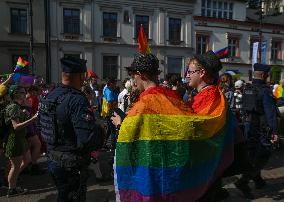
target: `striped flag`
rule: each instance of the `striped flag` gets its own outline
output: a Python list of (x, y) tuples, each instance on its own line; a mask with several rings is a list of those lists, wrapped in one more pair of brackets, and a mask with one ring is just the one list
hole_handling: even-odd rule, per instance
[[(115, 177), (116, 199), (121, 202), (136, 201), (159, 202), (172, 202), (195, 201), (202, 196), (216, 179), (221, 176), (225, 169), (232, 163), (233, 157), (233, 152), (234, 136), (236, 128), (236, 123), (232, 115), (229, 111), (225, 97), (218, 87), (213, 86), (205, 89), (195, 97), (196, 106), (192, 106), (195, 112), (192, 112), (180, 99), (176, 92), (162, 87), (156, 87), (150, 88), (143, 92), (124, 120), (121, 126), (117, 142), (115, 161)], [(207, 98), (205, 103), (203, 98)]]
[(214, 52), (215, 54), (215, 56), (216, 54), (219, 59), (227, 58), (229, 54), (229, 52), (228, 47), (227, 47), (220, 49)]
[(141, 24), (139, 31), (138, 38), (139, 52), (144, 54), (148, 54), (151, 53), (151, 50), (148, 43), (148, 39), (144, 31), (143, 25)]
[(15, 72), (22, 69), (28, 65), (29, 65), (29, 62), (24, 60), (23, 58), (19, 57), (15, 68), (14, 71)]

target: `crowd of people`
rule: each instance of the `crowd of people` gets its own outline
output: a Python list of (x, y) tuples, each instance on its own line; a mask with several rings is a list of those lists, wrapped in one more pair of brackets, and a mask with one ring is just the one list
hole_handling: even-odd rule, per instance
[[(58, 191), (58, 201), (86, 201), (86, 182), (88, 178), (88, 166), (92, 157), (97, 158), (96, 151), (102, 148), (111, 151), (116, 151), (114, 162), (114, 177), (117, 201), (219, 201), (228, 194), (222, 187), (222, 177), (238, 174), (243, 175), (235, 184), (242, 192), (246, 198), (252, 199), (253, 195), (248, 184), (249, 180), (254, 180), (256, 188), (260, 189), (266, 184), (260, 173), (270, 157), (273, 145), (278, 142), (277, 109), (272, 89), (266, 82), (269, 75), (269, 67), (261, 64), (254, 64), (254, 80), (250, 83), (234, 78), (229, 74), (218, 75), (222, 65), (219, 58), (211, 51), (195, 56), (189, 60), (185, 78), (175, 75), (169, 75), (163, 80), (159, 79), (159, 60), (152, 54), (137, 54), (130, 67), (126, 68), (130, 77), (121, 82), (113, 78), (106, 79), (106, 83), (100, 82), (100, 78), (93, 72), (87, 72), (86, 61), (73, 58), (62, 58), (62, 83), (46, 85), (41, 79), (35, 80), (33, 85), (12, 82), (13, 73), (6, 79), (1, 78), (0, 91), (0, 135), (0, 149), (1, 167), (0, 186), (7, 186), (7, 197), (25, 194), (28, 190), (17, 186), (18, 177), (24, 171), (40, 176), (44, 171), (38, 166), (37, 161), (44, 154), (48, 159), (48, 170), (53, 178)], [(200, 149), (204, 149), (205, 154), (200, 154)]]

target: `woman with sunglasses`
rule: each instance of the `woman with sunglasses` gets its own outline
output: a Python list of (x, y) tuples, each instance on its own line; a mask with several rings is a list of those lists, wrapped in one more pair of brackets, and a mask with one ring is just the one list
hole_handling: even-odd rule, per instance
[(8, 176), (8, 182), (9, 188), (7, 193), (7, 197), (17, 196), (18, 195), (24, 194), (28, 191), (25, 189), (21, 189), (20, 187), (16, 187), (18, 177), (21, 171), (27, 166), (31, 159), (30, 153), (28, 147), (28, 143), (26, 139), (26, 127), (35, 121), (37, 117), (37, 112), (31, 119), (25, 109), (22, 107), (25, 103), (25, 99), (26, 93), (24, 88), (17, 85), (12, 85), (9, 89), (9, 94), (11, 98), (12, 102), (6, 107), (5, 112), (5, 121), (8, 126), (9, 124), (9, 133), (5, 147), (5, 154), (9, 159), (11, 166)]

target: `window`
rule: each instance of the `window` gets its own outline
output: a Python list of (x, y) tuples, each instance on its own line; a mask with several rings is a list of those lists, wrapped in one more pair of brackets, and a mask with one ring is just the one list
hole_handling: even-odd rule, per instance
[(114, 38), (117, 37), (117, 13), (105, 12), (103, 14), (103, 36), (106, 37), (110, 37)]
[(176, 74), (181, 75), (183, 65), (182, 64), (183, 62), (182, 57), (168, 57), (168, 73), (169, 75)]
[(217, 18), (218, 11), (217, 6), (217, 1), (213, 1), (213, 8), (212, 17)]
[(69, 54), (64, 54), (64, 57), (72, 57), (80, 59), (81, 58), (81, 54), (79, 53), (67, 53)]
[(204, 16), (218, 18), (232, 19), (233, 17), (233, 10), (234, 4), (226, 1), (208, 0), (202, 0), (201, 5), (201, 15)]
[(103, 77), (104, 79), (109, 78), (117, 78), (118, 74), (118, 56), (103, 56)]
[(233, 3), (229, 3), (229, 19), (233, 19)]
[(149, 16), (137, 15), (135, 17), (135, 34), (136, 38), (138, 38), (139, 30), (141, 25), (143, 25), (144, 31), (147, 37), (149, 38)]
[(229, 38), (228, 41), (228, 45), (229, 57), (238, 57), (240, 56), (239, 49), (239, 38)]
[(271, 50), (271, 60), (282, 60), (282, 56), (281, 45), (281, 41), (272, 41)]
[(64, 33), (76, 34), (80, 34), (80, 10), (78, 9), (72, 9), (64, 8), (63, 11), (63, 17), (64, 29)]
[(206, 53), (209, 49), (209, 43), (210, 37), (207, 35), (196, 35), (196, 54), (202, 54)]
[(180, 43), (181, 39), (181, 19), (175, 18), (169, 18), (169, 41), (174, 44), (179, 43)]
[(11, 32), (14, 33), (22, 33), (26, 34), (27, 32), (27, 10), (25, 9), (11, 8)]

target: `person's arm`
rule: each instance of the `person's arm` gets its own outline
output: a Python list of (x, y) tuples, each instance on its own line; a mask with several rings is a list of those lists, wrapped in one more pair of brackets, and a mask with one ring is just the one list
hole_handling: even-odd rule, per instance
[(13, 74), (10, 74), (8, 78), (6, 79), (8, 80), (6, 80), (1, 84), (6, 86), (11, 83)]
[(38, 113), (36, 113), (33, 117), (25, 121), (20, 123), (19, 120), (20, 119), (12, 119), (11, 122), (14, 129), (15, 130), (19, 130), (23, 128), (24, 128), (32, 123), (37, 119)]
[(81, 96), (75, 97), (75, 96), (70, 99), (71, 113), (71, 120), (77, 140), (77, 148), (80, 150), (84, 150), (88, 148), (85, 148), (90, 146), (93, 142), (94, 136), (99, 135), (94, 133), (96, 125), (95, 126), (95, 121), (94, 114), (91, 109), (89, 105), (88, 101), (85, 97)]
[(13, 74), (10, 74), (7, 80), (0, 84), (0, 98), (6, 95), (8, 91), (8, 87), (6, 87), (10, 84), (8, 83), (11, 83)]

